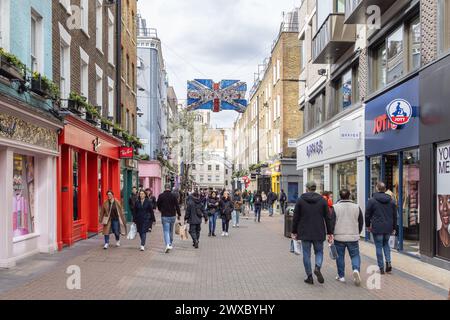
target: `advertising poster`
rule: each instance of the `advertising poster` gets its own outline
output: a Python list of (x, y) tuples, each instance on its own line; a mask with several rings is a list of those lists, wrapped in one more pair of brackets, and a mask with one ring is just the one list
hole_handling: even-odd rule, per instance
[(449, 227), (450, 201), (450, 142), (439, 146), (438, 145), (437, 152), (437, 255), (446, 258), (450, 259), (450, 231)]

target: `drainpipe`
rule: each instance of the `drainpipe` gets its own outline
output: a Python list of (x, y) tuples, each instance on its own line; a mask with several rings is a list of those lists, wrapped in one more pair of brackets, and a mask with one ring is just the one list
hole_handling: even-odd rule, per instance
[(122, 124), (121, 103), (122, 92), (121, 91), (121, 81), (122, 59), (122, 51), (121, 47), (122, 41), (122, 27), (121, 23), (122, 13), (122, 0), (116, 0), (116, 116), (116, 123), (120, 125)]

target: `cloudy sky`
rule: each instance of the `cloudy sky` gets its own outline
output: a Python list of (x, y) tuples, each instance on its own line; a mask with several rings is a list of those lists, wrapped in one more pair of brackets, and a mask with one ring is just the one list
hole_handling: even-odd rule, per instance
[[(186, 103), (186, 81), (196, 79), (212, 79), (217, 82), (223, 79), (233, 79), (246, 81), (249, 91), (253, 84), (254, 74), (257, 70), (257, 66), (270, 54), (271, 46), (277, 35), (282, 18), (282, 11), (288, 12), (300, 4), (300, 0), (138, 0), (139, 13), (147, 20), (147, 26), (158, 30), (158, 35), (162, 42), (162, 47), (170, 82), (175, 88), (180, 103)], [(232, 111), (213, 115), (213, 125), (220, 127), (231, 127), (237, 115)]]

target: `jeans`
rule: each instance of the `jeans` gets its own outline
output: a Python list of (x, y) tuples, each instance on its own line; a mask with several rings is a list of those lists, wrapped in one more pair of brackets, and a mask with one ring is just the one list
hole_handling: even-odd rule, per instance
[(355, 270), (360, 271), (361, 259), (360, 260), (359, 241), (353, 242), (344, 242), (334, 241), (337, 250), (338, 256), (336, 261), (338, 273), (339, 278), (345, 278), (345, 256), (346, 248), (348, 249), (351, 260), (352, 266), (352, 270), (355, 271)]
[(146, 242), (146, 238), (147, 234), (146, 232), (142, 233), (139, 233), (141, 241), (141, 246), (145, 246)]
[(283, 215), (285, 214), (286, 206), (286, 202), (281, 202), (280, 204), (281, 210), (281, 214)]
[[(116, 241), (119, 241), (120, 239), (120, 223), (118, 219), (114, 219), (116, 220), (111, 220), (111, 234), (112, 232), (115, 236)], [(108, 234), (109, 235), (104, 235), (105, 244), (109, 244), (110, 240), (110, 235)]]
[(319, 268), (321, 268), (323, 263), (323, 241), (312, 241), (302, 240), (303, 260), (303, 262), (305, 270), (307, 276), (311, 276), (312, 274), (311, 257), (311, 246), (315, 247), (314, 248), (315, 258), (315, 266)]
[(209, 233), (214, 234), (216, 229), (218, 214), (219, 216), (219, 212), (215, 212), (212, 216), (209, 217)]
[(223, 232), (224, 232), (228, 233), (229, 227), (229, 223), (230, 221), (226, 219), (222, 219), (222, 226)]
[(240, 211), (241, 210), (234, 210), (232, 214), (233, 222), (233, 226), (239, 225)]
[(273, 216), (274, 212), (273, 204), (268, 204), (269, 212), (269, 216)]
[(164, 235), (164, 239), (166, 246), (172, 245), (173, 243), (173, 239), (174, 225), (176, 221), (176, 217), (162, 217), (163, 231)]
[(201, 224), (190, 224), (189, 228), (189, 232), (194, 242), (195, 243), (199, 241), (200, 237), (201, 228)]
[(261, 219), (261, 207), (255, 207), (255, 221), (257, 220), (259, 223)]
[(386, 262), (391, 263), (391, 249), (389, 245), (390, 234), (373, 234), (374, 242), (375, 242), (377, 259), (378, 265), (380, 269), (384, 269), (384, 263), (383, 252), (384, 250), (384, 255), (386, 259)]

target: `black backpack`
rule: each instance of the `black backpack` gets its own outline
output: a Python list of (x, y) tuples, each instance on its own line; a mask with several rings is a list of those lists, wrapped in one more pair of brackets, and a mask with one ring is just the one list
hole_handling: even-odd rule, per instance
[(196, 213), (199, 218), (202, 218), (204, 214), (202, 208), (198, 206), (196, 206), (195, 211), (196, 209)]

